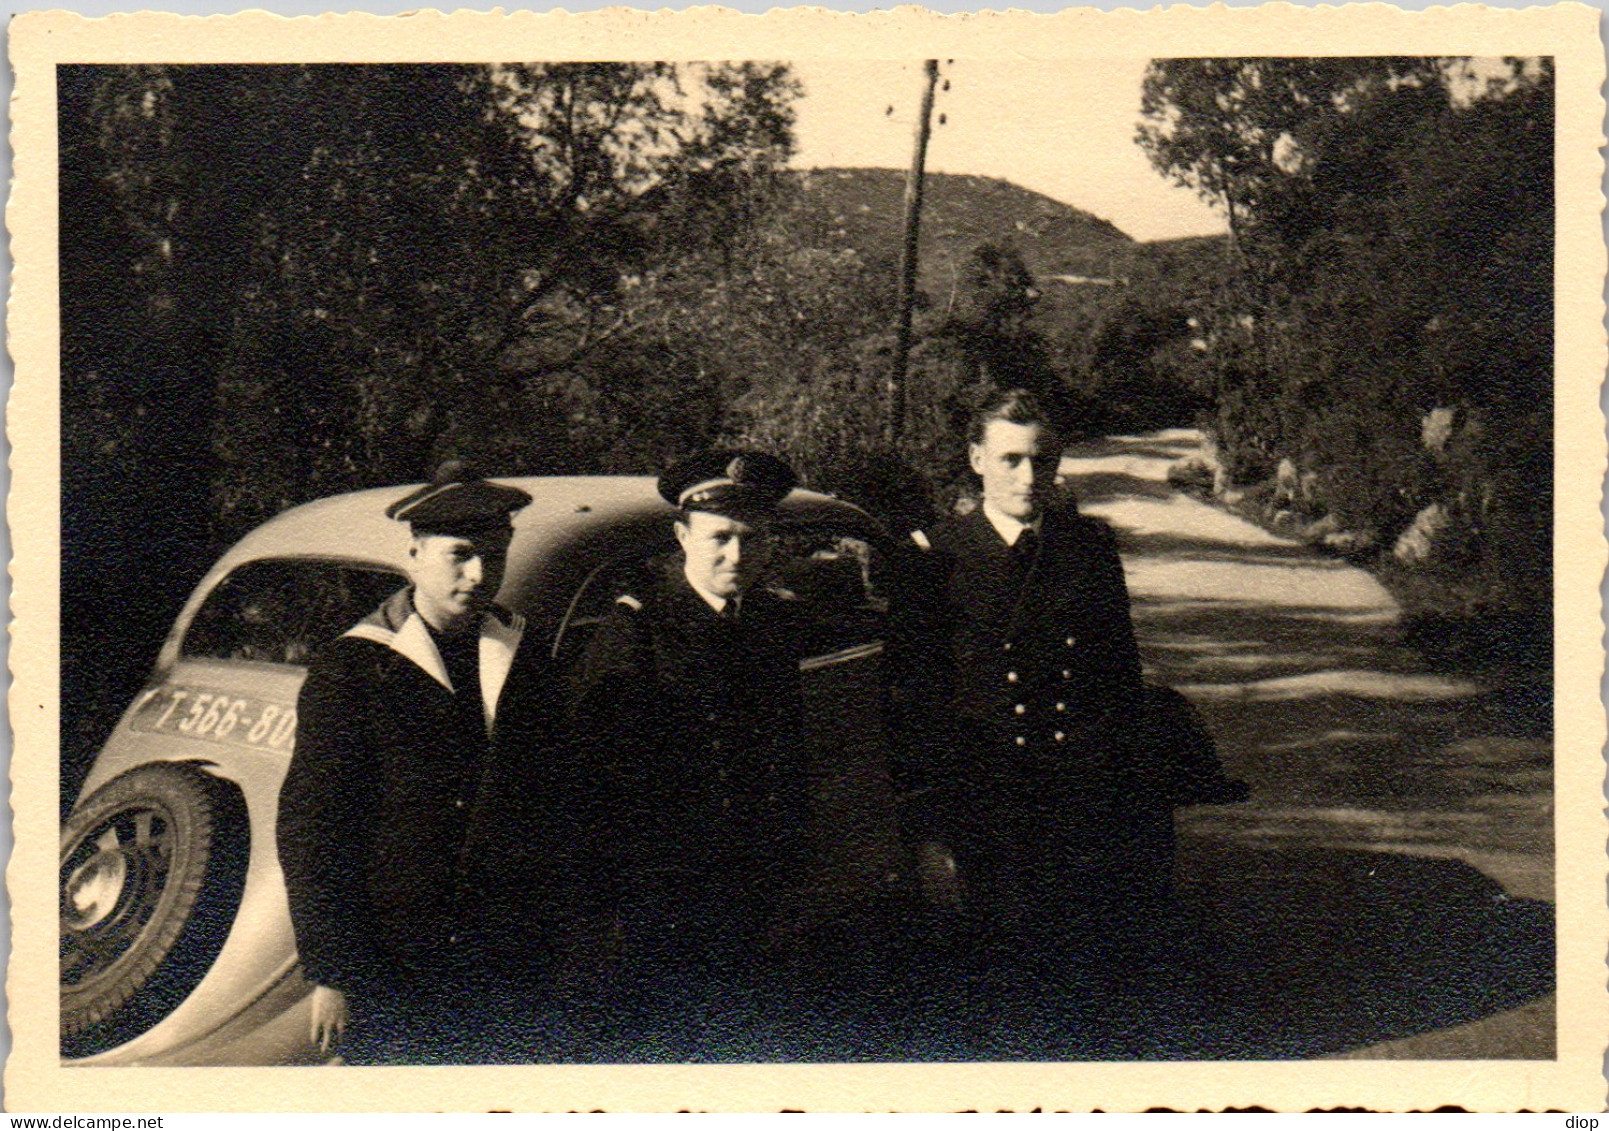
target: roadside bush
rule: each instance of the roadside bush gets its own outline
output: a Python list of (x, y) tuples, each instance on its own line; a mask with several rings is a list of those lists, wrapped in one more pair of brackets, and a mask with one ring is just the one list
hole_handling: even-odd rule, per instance
[[(1219, 203), (1229, 215), (1233, 265), (1223, 289), (1197, 313), (1215, 400), (1210, 426), (1230, 481), (1243, 485), (1267, 479), (1287, 460), (1315, 499), (1329, 545), (1375, 545), (1378, 566), (1416, 619), (1503, 624), (1514, 639), (1546, 641), (1551, 623), (1553, 71), (1550, 59), (1470, 60), (1395, 58), (1154, 60), (1148, 70), (1140, 138), (1158, 168)], [(1470, 640), (1494, 635), (1472, 627)]]

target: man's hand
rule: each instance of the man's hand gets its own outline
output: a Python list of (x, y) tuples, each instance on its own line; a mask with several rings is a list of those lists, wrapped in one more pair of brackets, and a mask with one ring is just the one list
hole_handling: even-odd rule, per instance
[(954, 909), (960, 906), (962, 899), (962, 886), (954, 856), (945, 844), (934, 841), (920, 843), (916, 851), (916, 870), (924, 898), (931, 904)]
[(310, 1035), (322, 1053), (329, 1053), (339, 1045), (348, 1021), (348, 1009), (346, 997), (342, 991), (322, 985), (316, 985), (311, 996), (311, 1022)]

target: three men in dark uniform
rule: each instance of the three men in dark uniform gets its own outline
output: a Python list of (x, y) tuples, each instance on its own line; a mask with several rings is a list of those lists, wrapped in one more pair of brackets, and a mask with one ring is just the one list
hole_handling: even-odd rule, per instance
[(674, 526), (681, 553), (655, 566), (644, 587), (621, 596), (597, 630), (583, 662), (575, 708), (575, 731), (596, 746), (591, 760), (610, 766), (612, 828), (606, 837), (614, 862), (629, 1026), (674, 1042), (705, 1017), (716, 1020), (762, 1009), (773, 967), (777, 918), (803, 863), (808, 771), (799, 739), (803, 698), (791, 603), (785, 594), (757, 585), (767, 563), (774, 510), (795, 483), (791, 468), (763, 452), (707, 452), (669, 469), (658, 482), (661, 495), (679, 509)]
[[(538, 882), (542, 876), (583, 882), (581, 870), (553, 866), (575, 845), (584, 782), (562, 751), (563, 703), (542, 648), (524, 644), (524, 620), (494, 604), (511, 535), (511, 515), (531, 500), (519, 489), (468, 477), (451, 464), (429, 485), (388, 507), (388, 516), (411, 526), (410, 584), (316, 656), (300, 696), (298, 741), (281, 794), (278, 845), (303, 972), (313, 983), (313, 1038), (358, 1063), (455, 1061), (497, 1058), (498, 1024), (521, 1011), (526, 973), (577, 896)], [(549, 865), (510, 879), (508, 845), (517, 837)]]
[(1103, 523), (1050, 504), (1061, 449), (1053, 430), (1029, 394), (1017, 390), (1000, 397), (975, 420), (968, 454), (982, 485), (982, 506), (914, 538), (929, 548), (938, 590), (934, 671), (951, 733), (929, 763), (906, 775), (922, 782), (917, 856), (931, 886), (953, 867), (966, 905), (997, 953), (1026, 954), (1049, 946), (1069, 951), (1103, 941), (1166, 890), (1171, 859), (1171, 810), (1153, 787), (1139, 738), (1144, 694), (1125, 581), (1113, 534)]
[[(800, 972), (784, 918), (806, 868), (810, 772), (801, 738), (800, 636), (792, 597), (763, 585), (777, 505), (796, 482), (787, 464), (760, 452), (713, 451), (682, 462), (659, 479), (681, 551), (618, 600), (596, 630), (573, 685), (563, 691), (545, 649), (523, 644), (523, 622), (493, 604), (522, 491), (449, 472), (387, 510), (412, 528), (410, 585), (317, 656), (301, 695), (298, 744), (282, 791), (278, 845), (305, 974), (314, 984), (313, 1035), (330, 1048), (351, 1023), (342, 1051), (352, 1063), (543, 1058), (531, 1020), (541, 1015), (542, 969), (577, 934), (606, 921), (618, 989), (608, 1019), (636, 1056), (652, 1041), (673, 1057), (727, 1051), (714, 1042), (763, 1028)], [(1029, 396), (1011, 393), (978, 418), (969, 453), (984, 490), (981, 508), (917, 537), (937, 597), (915, 623), (896, 626), (891, 645), (925, 681), (931, 708), (902, 719), (907, 824), (929, 891), (956, 892), (996, 956), (1104, 939), (1167, 891), (1172, 814), (1140, 735), (1146, 702), (1121, 564), (1108, 527), (1048, 502), (1061, 449)]]

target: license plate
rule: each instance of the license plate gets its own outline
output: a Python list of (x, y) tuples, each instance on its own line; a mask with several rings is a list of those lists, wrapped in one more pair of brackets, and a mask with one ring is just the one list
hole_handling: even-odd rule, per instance
[(151, 691), (130, 720), (130, 730), (148, 733), (169, 733), (197, 739), (272, 750), (288, 750), (294, 742), (297, 718), (295, 708), (251, 697), (243, 697), (191, 687), (169, 686)]

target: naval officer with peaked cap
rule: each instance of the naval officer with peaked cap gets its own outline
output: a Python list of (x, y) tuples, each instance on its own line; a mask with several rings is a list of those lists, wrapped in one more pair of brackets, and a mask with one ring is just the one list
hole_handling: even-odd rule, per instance
[(763, 452), (723, 450), (701, 453), (668, 469), (658, 482), (660, 494), (675, 507), (674, 528), (680, 552), (651, 567), (643, 586), (621, 595), (599, 627), (583, 663), (573, 727), (599, 745), (596, 759), (610, 763), (617, 821), (611, 839), (616, 855), (629, 1029), (675, 1044), (703, 1018), (732, 1020), (764, 1011), (777, 969), (777, 911), (802, 866), (807, 769), (799, 738), (802, 703), (793, 609), (786, 594), (760, 585), (768, 561), (775, 508), (796, 482), (787, 464)]
[[(511, 514), (531, 502), (525, 491), (468, 475), (461, 464), (449, 463), (425, 486), (387, 507), (388, 516), (411, 527), (407, 585), (317, 655), (299, 697), (297, 745), (280, 796), (278, 845), (303, 972), (313, 984), (313, 1036), (352, 1063), (447, 1062), (500, 1058), (498, 1020), (521, 1012), (522, 956), (542, 948), (545, 914), (560, 920), (571, 896), (556, 890), (516, 890), (499, 857), (514, 822), (559, 857), (575, 842), (572, 770), (561, 740), (563, 704), (543, 649), (525, 640), (524, 619), (495, 604), (511, 536)], [(546, 875), (575, 874), (552, 866)]]

